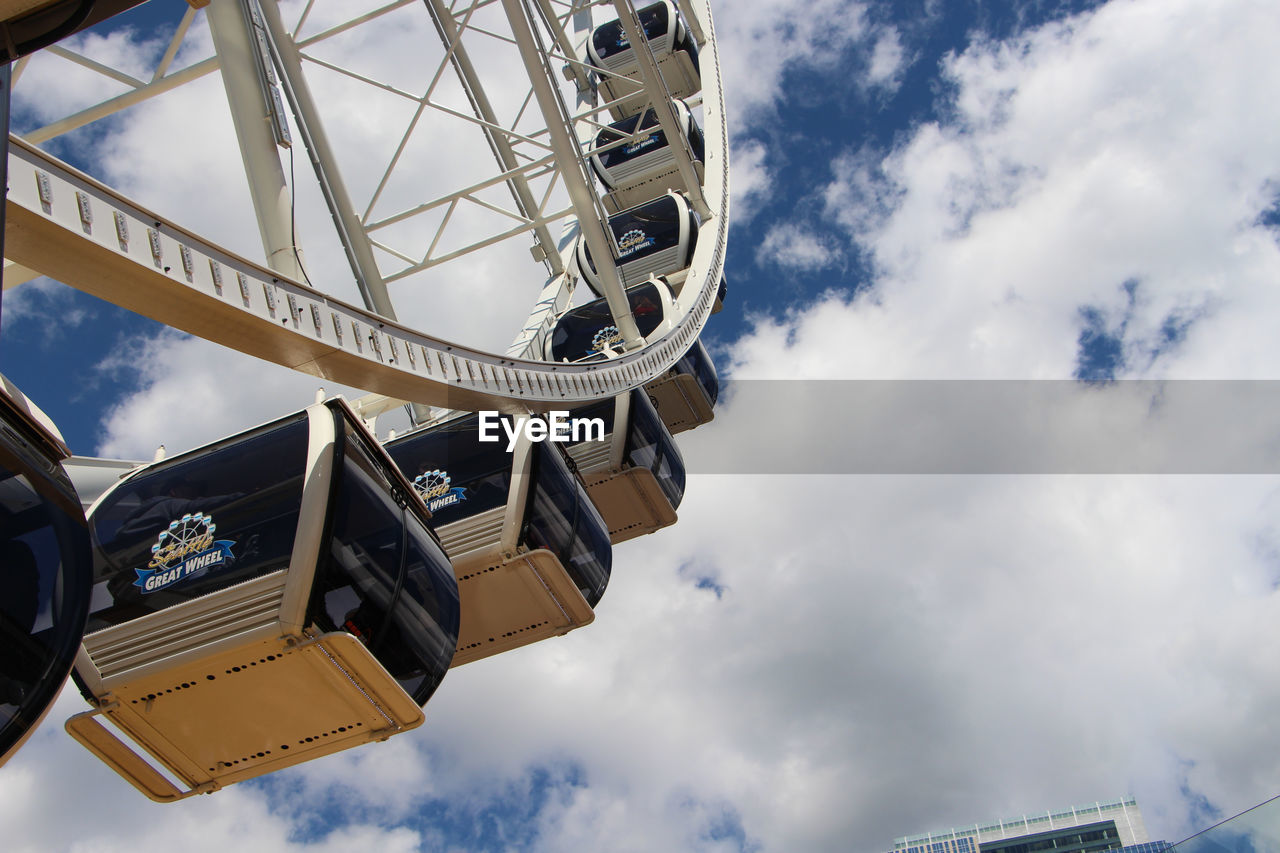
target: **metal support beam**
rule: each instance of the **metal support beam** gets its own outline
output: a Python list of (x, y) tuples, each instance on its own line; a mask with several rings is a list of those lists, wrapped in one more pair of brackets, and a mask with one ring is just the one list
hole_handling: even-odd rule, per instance
[(626, 0), (612, 0), (621, 24), (631, 44), (636, 57), (641, 78), (673, 155), (691, 204), (701, 219), (706, 220), (710, 215), (694, 165), (693, 155), (673, 109), (670, 97), (649, 44), (633, 6)]
[[(310, 155), (324, 197), (328, 205), (359, 290), (366, 308), (392, 320), (397, 319), (385, 282), (374, 256), (372, 243), (355, 210), (328, 141), (319, 113), (302, 70), (300, 52), (284, 26), (275, 0), (266, 0), (260, 10), (268, 30), (267, 39), (280, 68), (284, 87), (305, 145)], [(408, 414), (415, 425), (429, 417), (429, 407), (416, 402), (409, 405)]]
[(296, 252), (290, 191), (278, 153), (276, 139), (269, 120), (270, 110), (265, 100), (255, 67), (260, 61), (255, 45), (255, 39), (237, 0), (213, 0), (206, 11), (217, 55), (266, 255), (268, 266), (293, 280), (303, 279), (301, 262)]
[[(494, 355), (424, 334), (332, 298), (212, 244), (20, 140), (10, 137), (9, 192), (6, 205), (5, 252), (14, 262), (107, 301), (205, 339), (325, 379), (404, 400), (420, 401), (453, 409), (496, 409), (512, 412), (559, 409), (616, 396), (660, 376), (686, 352), (701, 331), (706, 311), (681, 317), (662, 341), (612, 360), (587, 364), (558, 364)], [(717, 255), (710, 268), (718, 279), (724, 239), (711, 233)]]
[(132, 88), (140, 88), (146, 83), (121, 71), (71, 51), (55, 43), (44, 49), (51, 54), (56, 55), (81, 66)]
[(197, 11), (195, 6), (189, 4), (175, 32), (152, 77), (150, 82), (154, 83), (160, 79), (166, 74), (183, 42)]
[[(466, 94), (478, 117), (489, 126), (499, 126), (495, 113), (466, 50), (461, 41), (458, 27), (453, 16), (441, 0), (425, 0), (426, 5)], [(505, 134), (485, 126), (484, 131), (502, 172), (514, 172), (507, 182), (520, 212), (529, 220), (538, 220), (539, 208), (523, 174), (517, 171), (520, 164)], [(546, 262), (550, 267), (553, 276), (564, 272), (554, 238), (545, 224), (534, 227), (534, 234)]]
[(676, 0), (676, 4), (682, 17), (686, 23), (695, 41), (701, 46), (706, 43), (706, 36), (701, 23), (689, 0)]
[[(537, 0), (539, 10), (556, 43), (569, 61), (565, 69), (565, 74), (572, 77), (577, 87), (580, 104), (588, 99), (594, 100), (594, 89), (585, 65), (571, 38), (560, 22), (549, 0)], [(573, 15), (576, 23), (577, 15)]]
[(367, 308), (389, 319), (397, 319), (386, 286), (373, 254), (372, 246), (357, 216), (322, 124), (318, 110), (305, 79), (298, 50), (283, 24), (277, 4), (272, 0), (268, 0), (260, 6), (267, 27), (269, 40), (281, 73), (283, 87), (292, 108), (298, 130), (308, 151), (362, 297)]
[(551, 143), (582, 232), (601, 280), (601, 286), (618, 329), (628, 350), (644, 345), (615, 265), (615, 250), (596, 196), (585, 169), (578, 144), (569, 132), (569, 115), (552, 84), (552, 74), (521, 0), (501, 0), (517, 43), (536, 97), (548, 128)]

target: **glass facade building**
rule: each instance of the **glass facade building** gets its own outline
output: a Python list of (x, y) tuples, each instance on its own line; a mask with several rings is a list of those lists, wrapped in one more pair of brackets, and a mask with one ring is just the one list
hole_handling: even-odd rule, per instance
[(1015, 838), (989, 842), (980, 845), (980, 853), (1103, 853), (1107, 851), (1118, 851), (1123, 847), (1114, 819), (1075, 827), (1068, 827)]
[(1166, 842), (1151, 842), (1135, 799), (1129, 797), (1107, 802), (1101, 802), (986, 822), (951, 829), (896, 838), (891, 853), (1039, 853), (1045, 849), (1066, 853), (1093, 853), (1105, 850), (1130, 851), (1134, 853), (1160, 853), (1169, 846)]

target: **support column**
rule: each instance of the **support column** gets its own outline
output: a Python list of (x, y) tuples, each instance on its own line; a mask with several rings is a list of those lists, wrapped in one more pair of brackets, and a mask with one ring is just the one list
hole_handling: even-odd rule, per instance
[(299, 255), (295, 251), (290, 189), (286, 180), (269, 117), (270, 111), (265, 101), (255, 68), (259, 60), (245, 16), (237, 0), (212, 0), (206, 11), (249, 186), (269, 267), (296, 282), (304, 280)]
[(520, 0), (502, 0), (503, 7), (515, 37), (535, 95), (549, 131), (550, 142), (594, 264), (600, 277), (606, 300), (627, 349), (639, 348), (643, 342), (617, 271), (612, 243), (598, 212), (598, 200), (585, 172), (580, 149), (568, 129), (569, 117), (551, 83), (551, 74)]
[(373, 254), (372, 245), (351, 201), (336, 160), (319, 117), (319, 113), (303, 74), (299, 52), (284, 26), (275, 0), (267, 0), (260, 6), (272, 46), (280, 65), (283, 86), (296, 120), (298, 131), (302, 135), (361, 293), (367, 308), (389, 319), (397, 319), (389, 295)]
[[(426, 4), (457, 73), (464, 90), (478, 117), (489, 125), (500, 126), (497, 118), (466, 50), (461, 41), (458, 25), (442, 0), (426, 0)], [(519, 168), (520, 163), (506, 135), (500, 131), (485, 127), (484, 132), (503, 172), (513, 172)], [(514, 174), (507, 183), (521, 213), (532, 221), (542, 214), (523, 174)], [(555, 241), (546, 225), (534, 227), (534, 235), (545, 261), (550, 267), (553, 275), (559, 275), (565, 270)]]

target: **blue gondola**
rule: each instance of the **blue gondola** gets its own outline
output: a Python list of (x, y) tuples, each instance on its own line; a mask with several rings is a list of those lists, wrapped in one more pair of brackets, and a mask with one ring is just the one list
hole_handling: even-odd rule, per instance
[(685, 470), (683, 460), (669, 432), (645, 393), (638, 389), (618, 397), (575, 410), (572, 415), (581, 418), (600, 418), (604, 424), (604, 435), (600, 439), (567, 444), (566, 449), (575, 463), (592, 500), (608, 527), (611, 541), (615, 544), (646, 534), (675, 523), (685, 487)]
[[(94, 709), (67, 720), (68, 731), (153, 800), (171, 801), (414, 728), (423, 722), (422, 709), (453, 660), (459, 628), (459, 595), (451, 567), (411, 486), (345, 403), (334, 399), (233, 438), (142, 468), (106, 492), (88, 513), (95, 560), (89, 623), (73, 674)], [(186, 787), (178, 788), (98, 721), (101, 714)]]
[[(686, 98), (701, 90), (697, 45), (671, 0), (662, 0), (636, 10), (644, 33), (656, 60), (668, 92), (675, 98)], [(632, 46), (620, 21), (614, 20), (595, 28), (588, 44), (589, 61), (601, 72), (599, 87), (606, 101), (614, 101), (639, 92), (639, 65)], [(646, 107), (645, 98), (635, 97), (616, 105), (612, 110), (618, 118), (640, 112)]]
[(67, 677), (83, 634), (88, 611), (92, 562), (84, 515), (74, 488), (59, 462), (70, 453), (50, 421), (11, 384), (0, 376), (0, 570), (5, 592), (0, 597), (0, 765), (16, 750), (45, 715)]
[(709, 422), (714, 418), (714, 407), (718, 399), (719, 381), (715, 367), (701, 341), (697, 341), (683, 357), (666, 374), (646, 384), (645, 389), (657, 412), (671, 433), (679, 433)]
[[(654, 198), (669, 190), (684, 191), (688, 189), (683, 183), (674, 152), (653, 108), (611, 124), (596, 135), (590, 160), (594, 171), (607, 189), (606, 203), (612, 211), (619, 211)], [(674, 101), (673, 106), (677, 119), (690, 151), (700, 180), (705, 153), (703, 132), (683, 101)]]
[(532, 441), (522, 433), (509, 450), (507, 432), (495, 421), (489, 421), (493, 442), (482, 441), (480, 415), (466, 415), (387, 442), (386, 450), (414, 484), (434, 515), (432, 522), (453, 562), (462, 604), (462, 632), (453, 662), (455, 666), (561, 634), (590, 623), (610, 576), (611, 552), (607, 529), (557, 444)]
[[(697, 241), (699, 226), (698, 218), (682, 195), (670, 192), (609, 217), (608, 225), (621, 251), (615, 265), (624, 287), (643, 282), (652, 276), (680, 278), (689, 267)], [(602, 295), (601, 283), (585, 240), (579, 239), (576, 255), (578, 273), (596, 296)]]
[[(621, 350), (623, 342), (606, 300), (602, 297), (567, 311), (558, 321), (548, 341), (544, 357), (552, 361), (576, 362), (608, 358), (610, 353)], [(660, 280), (653, 280), (627, 288), (626, 295), (640, 335), (648, 341), (656, 340), (670, 330), (674, 308), (669, 288)]]

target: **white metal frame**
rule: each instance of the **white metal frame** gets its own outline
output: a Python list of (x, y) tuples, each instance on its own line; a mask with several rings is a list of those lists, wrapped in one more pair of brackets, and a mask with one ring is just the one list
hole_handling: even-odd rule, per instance
[[(597, 103), (584, 88), (595, 75), (580, 57), (584, 21), (593, 6), (630, 8), (623, 0), (500, 0), (512, 19), (526, 24), (510, 34), (478, 20), (497, 0), (432, 5), (446, 48), (427, 89), (419, 94), (330, 63), (315, 51), (327, 41), (411, 4), (411, 0), (398, 0), (324, 29), (308, 28), (317, 0), (309, 0), (291, 29), (281, 22), (273, 0), (263, 0), (262, 7), (286, 88), (306, 90), (302, 66), (319, 66), (413, 103), (415, 112), (370, 198), (335, 202), (335, 209), (350, 207), (348, 250), (377, 249), (376, 272), (384, 282), (411, 281), (416, 274), (515, 236), (530, 234), (536, 258), (544, 261), (543, 292), (509, 357), (494, 355), (418, 333), (388, 321), (391, 301), (371, 300), (372, 311), (348, 307), (299, 282), (285, 263), (268, 271), (164, 220), (29, 146), (15, 146), (10, 156), (11, 207), (29, 238), (12, 241), (11, 261), (205, 337), (285, 365), (394, 397), (457, 407), (536, 408), (613, 396), (662, 374), (698, 336), (710, 313), (723, 266), (728, 227), (728, 146), (716, 45), (707, 0), (681, 0), (692, 33), (704, 35), (700, 57), (707, 152), (702, 194), (707, 214), (688, 280), (677, 301), (677, 320), (670, 335), (646, 346), (632, 335), (633, 350), (605, 365), (570, 367), (537, 363), (541, 337), (568, 306), (574, 283), (562, 270), (564, 251), (549, 251), (551, 227), (609, 237), (595, 191), (565, 205), (565, 188), (586, 165), (583, 145), (555, 137), (563, 129), (587, 139), (611, 120), (608, 103)], [(498, 167), (492, 176), (399, 211), (377, 212), (410, 140), (429, 110), (476, 126), (495, 149)], [(128, 87), (128, 91), (29, 133), (27, 142), (42, 142), (214, 71), (219, 58), (211, 57), (171, 70), (198, 12), (187, 9), (148, 81), (59, 45), (48, 52)], [(547, 74), (532, 75), (519, 113), (505, 123), (485, 109), (482, 81), (466, 79), (464, 39), (536, 46), (535, 60), (544, 70), (562, 62), (578, 99), (572, 110)], [(498, 213), (509, 226), (446, 249), (450, 227), (465, 204)], [(401, 246), (389, 237), (389, 227), (444, 212), (425, 245)], [(432, 97), (446, 73), (459, 73), (475, 109), (470, 115)], [(541, 87), (556, 101), (550, 129), (534, 120), (532, 105)], [(513, 205), (498, 204), (483, 191), (502, 183), (511, 187)], [(88, 269), (106, 261), (115, 284), (94, 284)], [(221, 333), (191, 316), (211, 312), (230, 328)], [(168, 310), (129, 303), (129, 289), (147, 293), (146, 303), (168, 303)], [(117, 213), (134, 236), (132, 243), (111, 233)], [(318, 163), (317, 172), (341, 184), (336, 162)], [(648, 94), (667, 124), (664, 97)], [(278, 237), (267, 245), (268, 256), (283, 255)], [(209, 261), (222, 265), (222, 283), (216, 282)], [(88, 207), (94, 222), (87, 227), (78, 209)], [(631, 317), (614, 306), (621, 329)], [(29, 58), (14, 69), (18, 83)], [(50, 251), (75, 256), (51, 261)], [(324, 132), (314, 115), (309, 129)], [(613, 255), (602, 246), (595, 258)]]

